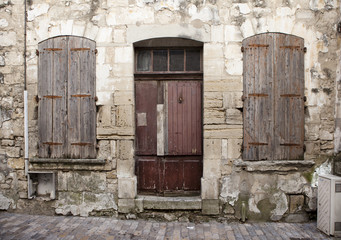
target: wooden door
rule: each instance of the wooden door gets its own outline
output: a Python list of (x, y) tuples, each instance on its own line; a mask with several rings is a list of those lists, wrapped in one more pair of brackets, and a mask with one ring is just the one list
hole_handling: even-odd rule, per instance
[(136, 81), (135, 87), (136, 105), (136, 167), (138, 179), (138, 187), (140, 191), (147, 191), (163, 193), (185, 192), (200, 191), (200, 181), (202, 174), (202, 81), (167, 81), (157, 80), (155, 81)]

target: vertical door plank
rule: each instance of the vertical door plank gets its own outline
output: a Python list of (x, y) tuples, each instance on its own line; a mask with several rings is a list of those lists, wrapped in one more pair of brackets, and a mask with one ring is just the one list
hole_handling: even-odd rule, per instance
[(136, 108), (136, 155), (157, 155), (157, 114), (158, 86), (156, 81), (135, 81), (135, 92), (136, 100), (135, 104)]

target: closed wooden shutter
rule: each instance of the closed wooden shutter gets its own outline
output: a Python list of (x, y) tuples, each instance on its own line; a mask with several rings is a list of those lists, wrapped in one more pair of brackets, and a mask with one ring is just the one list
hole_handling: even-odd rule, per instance
[(39, 142), (39, 157), (48, 158), (96, 158), (95, 146), (96, 136), (96, 109), (94, 97), (95, 91), (95, 43), (88, 39), (77, 37), (64, 36), (45, 40), (38, 45), (39, 56), (38, 69), (38, 89), (39, 105), (38, 110)]
[(84, 38), (74, 37), (69, 37), (68, 52), (69, 61), (68, 78), (68, 121), (69, 125), (68, 138), (69, 157), (74, 158), (95, 158), (96, 156), (95, 146), (96, 136), (96, 118), (95, 93), (95, 42)]
[(303, 158), (304, 124), (304, 103), (303, 99), (304, 95), (304, 46), (303, 39), (290, 35), (275, 33), (258, 34), (243, 41), (244, 57), (244, 132), (243, 155), (243, 160), (268, 160), (299, 159)]
[(67, 110), (66, 103), (67, 65), (67, 37), (62, 37), (60, 38), (53, 38), (40, 43), (38, 47), (39, 52), (38, 75), (38, 93), (39, 101), (38, 114), (39, 116), (38, 121), (40, 142), (39, 143), (39, 156), (49, 158), (64, 158), (67, 151)]

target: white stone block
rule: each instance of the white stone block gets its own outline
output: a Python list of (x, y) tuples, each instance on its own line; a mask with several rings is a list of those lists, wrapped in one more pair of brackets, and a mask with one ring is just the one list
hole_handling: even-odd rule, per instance
[[(218, 158), (220, 159), (205, 159), (204, 157), (204, 161), (203, 176), (205, 178), (220, 178), (221, 176), (221, 157)], [(219, 156), (221, 153), (219, 148), (219, 150)]]
[(35, 4), (31, 5), (30, 9), (27, 12), (27, 20), (29, 21), (33, 21), (36, 17), (47, 13), (50, 7), (49, 4), (45, 3), (41, 3), (43, 4)]
[(96, 38), (96, 42), (101, 43), (111, 43), (112, 41), (112, 28), (106, 27), (101, 27), (101, 29), (100, 27)]
[(233, 41), (237, 42), (241, 42), (243, 39), (240, 29), (236, 26), (232, 25), (228, 25), (226, 26), (225, 27), (225, 41), (228, 42)]
[[(101, 65), (105, 63), (106, 53), (106, 49), (108, 48), (104, 47), (97, 47), (96, 64)], [(110, 75), (106, 74), (104, 75), (107, 77)]]
[(23, 63), (23, 56), (22, 54), (18, 54), (18, 52), (6, 52), (5, 55), (5, 59), (6, 65), (10, 65), (15, 66), (22, 65)]
[(214, 42), (218, 42), (220, 43), (224, 42), (224, 29), (223, 25), (213, 26), (215, 25), (211, 26), (211, 41)]
[(221, 155), (223, 160), (226, 160), (228, 157), (228, 140), (226, 139), (222, 139), (221, 142), (221, 146), (222, 148), (221, 153), (222, 151)]
[(1, 32), (0, 33), (0, 46), (8, 46), (15, 45), (17, 41), (16, 37), (16, 33), (12, 31), (7, 32), (3, 31)]
[[(97, 89), (96, 93), (96, 97), (97, 95), (98, 101), (97, 100), (96, 105), (103, 105), (112, 104), (111, 99), (112, 92), (110, 90), (109, 92), (105, 91), (98, 91)], [(95, 82), (98, 83), (98, 81)]]
[(129, 199), (133, 199), (136, 197), (137, 191), (137, 181), (136, 177), (132, 177), (128, 178), (118, 178), (118, 197), (121, 198)]
[(253, 28), (252, 23), (250, 19), (246, 19), (244, 23), (242, 25), (240, 29), (243, 37), (246, 38), (254, 35), (255, 33), (254, 29)]
[(61, 34), (60, 27), (60, 25), (54, 25), (50, 26), (48, 34), (49, 34), (49, 37), (52, 37), (57, 36)]
[(51, 25), (50, 24), (50, 19), (46, 18), (42, 18), (44, 19), (40, 19), (38, 23), (38, 26), (35, 26), (36, 35), (38, 38), (37, 40), (38, 42), (46, 39), (49, 37), (49, 32), (48, 30)]
[(288, 7), (280, 7), (276, 8), (276, 15), (279, 16), (290, 16), (294, 14), (295, 13), (295, 9), (292, 9)]
[(243, 71), (243, 63), (241, 59), (230, 59), (225, 61), (226, 72), (231, 75), (242, 75)]
[(132, 160), (122, 160), (118, 159), (117, 162), (117, 174), (118, 178), (129, 178), (134, 176), (135, 170), (135, 162)]
[(85, 28), (86, 25), (85, 22), (81, 22), (79, 23), (75, 23), (73, 26), (72, 31), (72, 35), (79, 36), (84, 36)]
[(204, 139), (204, 158), (207, 159), (221, 159), (221, 150), (222, 146), (221, 139)]
[(93, 40), (96, 39), (98, 31), (99, 31), (99, 27), (92, 24), (93, 23), (88, 23), (86, 29), (85, 28), (85, 32), (84, 36), (88, 38)]
[(241, 44), (236, 42), (229, 42), (225, 47), (225, 51), (224, 51), (226, 60), (227, 59), (242, 59), (242, 54), (243, 56), (241, 49)]
[(209, 44), (209, 43), (204, 45), (204, 58), (206, 61), (209, 60), (213, 60), (220, 61), (222, 60), (224, 56), (223, 51), (223, 45), (221, 44)]
[(238, 8), (240, 13), (241, 14), (245, 15), (250, 13), (251, 11), (247, 3), (242, 3), (238, 4), (233, 5)]
[(0, 27), (4, 28), (8, 26), (9, 25), (7, 20), (3, 18), (1, 19), (0, 20)]
[(119, 47), (115, 48), (115, 63), (133, 63), (134, 59), (133, 58), (133, 48), (131, 47)]
[(72, 33), (73, 24), (73, 20), (64, 20), (60, 22), (60, 33), (63, 35), (71, 35)]
[(217, 178), (201, 178), (201, 198), (204, 199), (218, 199), (219, 195), (219, 182)]
[(111, 69), (111, 66), (108, 64), (97, 64), (96, 69), (96, 77), (98, 81), (96, 81), (96, 83), (98, 87), (99, 90), (103, 89), (103, 90), (108, 88), (108, 86), (105, 86), (105, 82), (100, 82), (103, 81), (109, 77)]
[(114, 32), (114, 42), (117, 43), (125, 43), (126, 41), (126, 36), (125, 38), (126, 33), (126, 29), (115, 29)]
[(241, 155), (242, 139), (228, 139), (227, 150), (227, 158), (230, 159), (236, 159), (240, 158)]
[(113, 26), (117, 24), (116, 21), (116, 12), (109, 12), (106, 16), (106, 21), (107, 25), (112, 26)]

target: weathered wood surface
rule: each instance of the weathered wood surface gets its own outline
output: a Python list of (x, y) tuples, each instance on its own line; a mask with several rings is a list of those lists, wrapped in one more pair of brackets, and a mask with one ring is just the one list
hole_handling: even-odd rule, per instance
[[(95, 90), (95, 42), (88, 39), (76, 37), (64, 36), (45, 40), (38, 45), (39, 56), (38, 69), (38, 90), (39, 104), (38, 109), (39, 139), (39, 157), (46, 158), (96, 158), (96, 152), (95, 146), (96, 140), (96, 110), (94, 98)], [(77, 58), (73, 53), (72, 48), (78, 53)]]
[(243, 41), (244, 57), (244, 129), (243, 160), (301, 159), (303, 155), (304, 127), (304, 104), (303, 100), (304, 94), (304, 44), (303, 39), (290, 35), (274, 33), (256, 35)]

